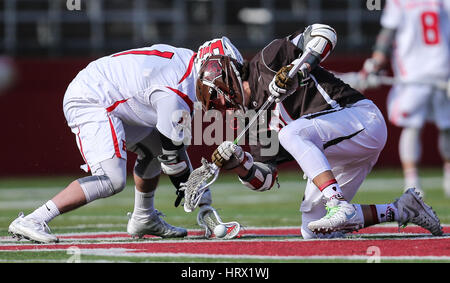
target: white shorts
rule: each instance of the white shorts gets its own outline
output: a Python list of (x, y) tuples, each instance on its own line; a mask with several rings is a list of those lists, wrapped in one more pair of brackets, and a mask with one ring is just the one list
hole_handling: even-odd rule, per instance
[(398, 127), (406, 127), (421, 128), (426, 121), (434, 122), (439, 129), (446, 129), (450, 128), (450, 101), (445, 91), (435, 89), (430, 86), (422, 85), (395, 85), (392, 88), (388, 96), (387, 105), (389, 121)]
[[(127, 160), (127, 147), (131, 151), (138, 153), (138, 159), (135, 166), (138, 165), (139, 158), (149, 157), (149, 155), (145, 156), (145, 152), (155, 152), (150, 156), (154, 157), (145, 168), (140, 168), (141, 177), (151, 178), (161, 173), (160, 165), (156, 158), (157, 154), (162, 150), (156, 128), (149, 127), (128, 125), (124, 123), (117, 117), (113, 113), (109, 113), (107, 109), (93, 103), (89, 99), (77, 98), (79, 99), (66, 100), (64, 104), (64, 114), (69, 126), (76, 137), (76, 142), (85, 164), (80, 167), (87, 172), (92, 168), (96, 168), (99, 163), (115, 156)], [(66, 93), (66, 98), (75, 92), (80, 91), (79, 85), (75, 83), (70, 85)], [(136, 146), (139, 142), (139, 148)]]
[[(329, 163), (333, 173), (337, 181), (341, 188), (346, 200), (351, 201), (367, 176), (377, 161), (379, 156), (387, 140), (387, 130), (385, 121), (382, 114), (373, 102), (369, 100), (363, 100), (356, 103), (351, 107), (347, 108), (311, 119), (325, 147), (323, 151)], [(303, 212), (302, 226), (305, 226), (311, 221), (319, 219), (324, 216), (326, 212), (322, 195), (319, 189), (315, 186), (311, 180), (308, 180), (302, 203), (299, 210)]]

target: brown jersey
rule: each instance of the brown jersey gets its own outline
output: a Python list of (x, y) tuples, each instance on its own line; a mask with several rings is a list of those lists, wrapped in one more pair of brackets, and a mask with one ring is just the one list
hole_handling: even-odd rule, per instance
[[(301, 117), (306, 118), (312, 118), (332, 112), (338, 111), (352, 104), (365, 98), (362, 94), (334, 76), (332, 73), (317, 65), (310, 73), (310, 77), (302, 81), (296, 91), (281, 103), (273, 104), (270, 109), (269, 118), (265, 120), (264, 125), (260, 123), (258, 129), (259, 136), (262, 131), (269, 131), (268, 136), (275, 134), (273, 131), (277, 131), (290, 122)], [(270, 95), (269, 89), (269, 85), (277, 71), (282, 67), (289, 64), (301, 55), (302, 50), (296, 46), (287, 38), (277, 39), (269, 44), (253, 57), (249, 64), (249, 76), (248, 81), (252, 92), (248, 108), (258, 110)], [(279, 144), (279, 150), (276, 154), (272, 155), (261, 154), (262, 145), (258, 141), (258, 145), (251, 146), (251, 152), (256, 161), (276, 164), (289, 160), (293, 159)]]

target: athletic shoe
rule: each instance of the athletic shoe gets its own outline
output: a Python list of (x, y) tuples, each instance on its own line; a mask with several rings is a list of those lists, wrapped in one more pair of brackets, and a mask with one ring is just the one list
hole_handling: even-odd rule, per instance
[(51, 234), (50, 228), (48, 226), (45, 222), (40, 222), (34, 219), (30, 218), (25, 218), (22, 211), (17, 218), (10, 224), (8, 231), (15, 239), (17, 236), (18, 240), (23, 238), (39, 243), (55, 243), (59, 241), (57, 237)]
[(341, 201), (335, 198), (329, 200), (326, 205), (327, 213), (324, 217), (318, 220), (310, 222), (308, 225), (308, 228), (315, 233), (320, 233), (325, 234), (339, 231), (344, 232), (351, 232), (363, 228), (364, 221), (358, 215), (354, 206), (346, 201)]
[(205, 229), (205, 237), (207, 238), (211, 237), (214, 233), (214, 229), (217, 225), (222, 224), (227, 227), (227, 232), (225, 236), (220, 239), (232, 239), (237, 237), (241, 227), (239, 223), (234, 221), (232, 222), (223, 223), (217, 211), (214, 208), (208, 205), (200, 206), (199, 212), (197, 215), (197, 222), (201, 227)]
[(164, 215), (157, 210), (155, 210), (147, 219), (143, 220), (133, 216), (132, 213), (128, 213), (129, 220), (127, 226), (127, 231), (132, 237), (136, 237), (141, 238), (145, 235), (152, 235), (167, 238), (185, 237), (187, 235), (187, 231), (185, 228), (172, 226), (159, 217)]
[(400, 227), (406, 227), (407, 223), (412, 223), (426, 229), (436, 236), (439, 236), (443, 234), (442, 228), (440, 224), (440, 221), (436, 214), (431, 207), (424, 203), (422, 199), (420, 198), (419, 193), (412, 188), (410, 188), (398, 199), (393, 203), (397, 208), (399, 217), (398, 222)]

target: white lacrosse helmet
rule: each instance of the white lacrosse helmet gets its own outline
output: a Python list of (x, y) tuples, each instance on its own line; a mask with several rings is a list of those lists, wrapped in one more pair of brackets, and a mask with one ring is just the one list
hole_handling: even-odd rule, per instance
[(241, 54), (238, 50), (231, 42), (227, 37), (223, 36), (222, 38), (217, 38), (206, 42), (200, 46), (197, 52), (196, 58), (194, 60), (194, 65), (198, 73), (203, 64), (210, 56), (215, 55), (222, 55), (229, 56), (237, 61), (242, 65), (244, 61)]

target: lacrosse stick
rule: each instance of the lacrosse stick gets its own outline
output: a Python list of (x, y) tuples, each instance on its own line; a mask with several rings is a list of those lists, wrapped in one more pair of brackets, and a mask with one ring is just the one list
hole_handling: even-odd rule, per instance
[[(205, 158), (202, 158), (200, 167), (192, 171), (187, 181), (181, 184), (181, 190), (184, 190), (185, 195), (184, 208), (185, 212), (191, 212), (198, 206), (203, 194), (207, 189), (218, 177), (220, 169), (216, 164), (208, 162)], [(275, 96), (271, 95), (261, 107), (257, 114), (253, 116), (249, 122), (232, 143), (237, 144), (241, 138), (245, 135), (248, 130), (255, 122), (262, 113), (268, 109), (275, 99)], [(307, 69), (306, 65), (302, 64), (300, 59), (297, 59), (292, 62), (293, 66), (288, 74), (288, 78), (293, 78), (297, 71)]]
[(437, 89), (446, 91), (448, 97), (450, 98), (450, 81), (441, 81), (419, 80), (405, 80), (393, 77), (371, 74), (368, 75), (367, 78), (362, 78), (358, 72), (338, 73), (333, 73), (339, 78), (354, 88), (362, 90), (377, 87), (381, 85), (392, 85), (396, 84), (411, 85), (429, 85)]

